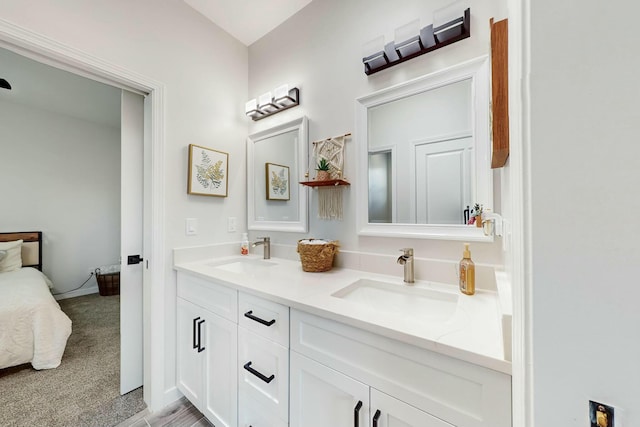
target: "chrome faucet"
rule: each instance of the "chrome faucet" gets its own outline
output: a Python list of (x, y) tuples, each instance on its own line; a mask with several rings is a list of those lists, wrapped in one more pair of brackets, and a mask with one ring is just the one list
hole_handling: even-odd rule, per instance
[(257, 247), (255, 246), (263, 245), (263, 259), (270, 259), (270, 237), (260, 237), (257, 239), (263, 239), (252, 243), (252, 247)]
[(397, 260), (398, 264), (404, 265), (404, 282), (409, 283), (415, 283), (414, 276), (414, 263), (413, 248), (404, 248), (399, 250), (404, 253)]

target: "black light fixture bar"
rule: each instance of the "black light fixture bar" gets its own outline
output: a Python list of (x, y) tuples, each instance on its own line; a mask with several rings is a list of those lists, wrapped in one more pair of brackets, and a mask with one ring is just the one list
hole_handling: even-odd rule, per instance
[(298, 88), (293, 88), (289, 90), (288, 95), (272, 100), (272, 102), (262, 106), (260, 106), (255, 110), (250, 111), (246, 113), (253, 121), (257, 121), (293, 107), (299, 105), (300, 97)]
[[(421, 49), (414, 53), (404, 56), (401, 53), (401, 49), (409, 45), (405, 42), (394, 47), (392, 42), (385, 46), (385, 51), (388, 46), (392, 47), (395, 52), (394, 56), (398, 56), (398, 59), (388, 59), (388, 55), (384, 52), (384, 57), (387, 62), (375, 67), (371, 67), (371, 57), (363, 58), (365, 75), (370, 75), (406, 61), (465, 39), (471, 37), (470, 20), (470, 7), (464, 11), (464, 15), (456, 20), (434, 30), (432, 26), (425, 27), (421, 31), (420, 41)], [(460, 33), (450, 37), (451, 31), (456, 31)], [(421, 38), (425, 35), (432, 41), (426, 41)], [(410, 42), (414, 43), (416, 41), (412, 38)], [(433, 40), (436, 43), (432, 44)]]

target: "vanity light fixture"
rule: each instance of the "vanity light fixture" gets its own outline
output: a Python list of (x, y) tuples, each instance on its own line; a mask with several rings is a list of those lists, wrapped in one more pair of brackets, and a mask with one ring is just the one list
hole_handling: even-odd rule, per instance
[(256, 99), (249, 100), (245, 105), (245, 114), (256, 121), (274, 114), (299, 105), (299, 88), (291, 88), (286, 84), (275, 88), (273, 92), (267, 92), (261, 95)]
[(433, 12), (433, 23), (420, 29), (420, 21), (416, 19), (395, 29), (394, 36), (395, 40), (385, 44), (383, 35), (363, 45), (363, 63), (365, 67), (365, 74), (369, 75), (461, 40), (470, 37), (470, 8), (464, 9), (465, 0), (458, 0), (444, 7)]

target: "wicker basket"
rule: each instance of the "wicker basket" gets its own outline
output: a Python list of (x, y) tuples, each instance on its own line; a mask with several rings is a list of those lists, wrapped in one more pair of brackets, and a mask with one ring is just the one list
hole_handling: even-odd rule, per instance
[(98, 285), (99, 289), (99, 293), (101, 296), (105, 296), (120, 295), (120, 272), (116, 272), (112, 273), (102, 274), (96, 271), (96, 278)]
[(335, 241), (328, 241), (316, 239), (304, 239), (298, 241), (297, 249), (301, 260), (303, 271), (308, 272), (322, 272), (331, 270), (333, 263), (334, 255), (338, 252), (339, 242)]

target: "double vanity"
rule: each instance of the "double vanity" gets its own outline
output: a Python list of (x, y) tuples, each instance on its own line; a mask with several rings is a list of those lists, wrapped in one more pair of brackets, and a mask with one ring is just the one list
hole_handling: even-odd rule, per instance
[(481, 289), (473, 296), (462, 295), (453, 285), (418, 281), (409, 287), (401, 278), (342, 268), (322, 273), (304, 273), (298, 261), (279, 258), (266, 259), (250, 256), (218, 256), (197, 260), (176, 256), (178, 309), (177, 368), (178, 388), (216, 427), (321, 427), (443, 427), (447, 426), (494, 427), (511, 427), (511, 364), (504, 360), (498, 293)]

